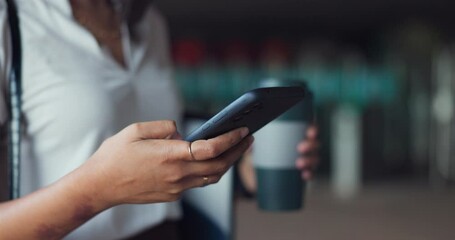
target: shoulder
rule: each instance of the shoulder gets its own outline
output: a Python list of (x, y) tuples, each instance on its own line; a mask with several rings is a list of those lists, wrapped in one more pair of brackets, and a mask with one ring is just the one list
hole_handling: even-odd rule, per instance
[(144, 41), (152, 44), (154, 49), (162, 49), (167, 47), (168, 35), (168, 30), (167, 23), (164, 16), (161, 13), (153, 4), (149, 4), (146, 8), (141, 19), (134, 27), (136, 36), (137, 36)]
[(165, 22), (165, 18), (163, 14), (162, 14), (152, 3), (148, 9), (148, 12), (151, 18), (156, 21), (161, 23), (162, 24), (166, 23)]
[(146, 21), (154, 27), (155, 31), (161, 31), (165, 32), (167, 28), (167, 23), (166, 19), (162, 13), (152, 4), (148, 8), (146, 16)]

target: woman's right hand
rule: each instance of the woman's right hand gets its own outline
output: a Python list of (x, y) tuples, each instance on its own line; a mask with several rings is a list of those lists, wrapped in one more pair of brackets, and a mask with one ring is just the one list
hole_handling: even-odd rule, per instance
[(248, 136), (248, 129), (244, 128), (237, 129), (212, 139), (195, 141), (191, 145), (194, 160), (189, 151), (190, 143), (182, 140), (172, 139), (177, 133), (175, 122), (171, 121), (153, 121), (155, 122), (134, 123), (105, 141), (98, 150), (82, 168), (92, 173), (95, 180), (90, 184), (100, 200), (104, 201), (107, 207), (127, 203), (151, 203), (173, 201), (178, 199), (184, 190), (218, 182), (222, 176), (242, 154), (246, 151), (253, 141), (253, 136)]
[(49, 186), (12, 201), (0, 203), (0, 239), (60, 239), (70, 232), (84, 223), (97, 214), (116, 205), (130, 203), (151, 203), (173, 201), (179, 198), (183, 192), (187, 189), (217, 182), (221, 177), (252, 143), (254, 137), (246, 137), (249, 131), (245, 128), (238, 129), (208, 140), (201, 140), (191, 143), (192, 155), (189, 150), (190, 143), (172, 138), (178, 134), (174, 121), (157, 121), (134, 124), (129, 126), (104, 142), (94, 155), (80, 167)]

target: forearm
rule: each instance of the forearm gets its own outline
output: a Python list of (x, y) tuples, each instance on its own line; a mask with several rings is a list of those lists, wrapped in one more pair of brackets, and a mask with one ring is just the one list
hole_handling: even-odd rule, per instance
[(60, 239), (100, 212), (117, 205), (128, 203), (151, 203), (175, 201), (189, 188), (200, 187), (205, 176), (209, 176), (213, 184), (218, 181), (221, 177), (232, 165), (251, 145), (253, 138), (247, 136), (249, 131), (245, 128), (237, 129), (208, 140), (198, 140), (189, 145), (187, 141), (168, 139), (177, 133), (174, 121), (157, 121), (132, 124), (114, 136), (106, 140), (89, 160), (80, 167), (54, 184), (20, 199), (0, 204), (0, 239)]
[(95, 194), (97, 190), (97, 185), (93, 178), (94, 174), (86, 171), (82, 169), (78, 169), (47, 188), (44, 188), (22, 198), (12, 201), (0, 204), (0, 239), (60, 239), (109, 206), (99, 199), (100, 195)]

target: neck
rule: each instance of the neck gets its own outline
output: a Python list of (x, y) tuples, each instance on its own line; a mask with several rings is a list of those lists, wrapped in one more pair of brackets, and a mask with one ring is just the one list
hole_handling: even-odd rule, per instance
[(108, 0), (69, 0), (71, 7), (74, 19), (92, 33), (99, 43), (99, 44), (108, 48), (111, 52), (114, 58), (122, 65), (124, 65), (123, 53), (122, 49), (120, 28), (121, 22), (121, 16), (114, 8), (113, 4)]

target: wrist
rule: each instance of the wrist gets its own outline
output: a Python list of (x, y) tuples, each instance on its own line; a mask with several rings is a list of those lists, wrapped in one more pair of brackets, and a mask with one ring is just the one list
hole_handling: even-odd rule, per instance
[(94, 164), (88, 161), (67, 176), (66, 183), (67, 194), (77, 203), (77, 207), (76, 211), (80, 211), (81, 216), (78, 216), (82, 218), (87, 215), (93, 214), (94, 215), (107, 209), (114, 206), (114, 202), (109, 200), (106, 190), (107, 186), (105, 186), (107, 182), (103, 177), (103, 175)]

